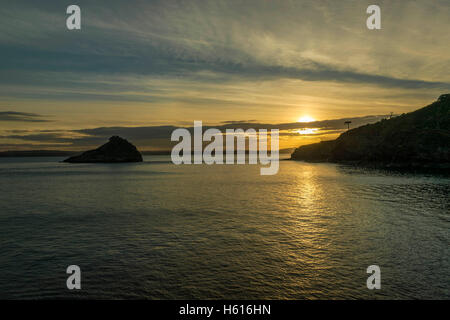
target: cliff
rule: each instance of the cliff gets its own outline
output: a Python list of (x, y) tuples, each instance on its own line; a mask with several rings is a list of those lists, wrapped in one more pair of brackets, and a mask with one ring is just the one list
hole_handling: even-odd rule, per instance
[(135, 146), (128, 142), (128, 141), (117, 136), (114, 136), (109, 139), (109, 142), (94, 150), (87, 151), (79, 155), (68, 158), (63, 162), (76, 163), (111, 163), (134, 162), (143, 162), (142, 156)]
[(318, 162), (350, 162), (360, 164), (370, 164), (397, 167), (420, 167), (435, 166), (448, 168), (450, 163), (450, 94), (440, 95), (437, 101), (421, 109), (389, 119), (385, 119), (376, 123), (363, 126), (350, 130), (340, 135), (336, 140), (323, 142), (299, 147), (291, 154), (291, 159)]

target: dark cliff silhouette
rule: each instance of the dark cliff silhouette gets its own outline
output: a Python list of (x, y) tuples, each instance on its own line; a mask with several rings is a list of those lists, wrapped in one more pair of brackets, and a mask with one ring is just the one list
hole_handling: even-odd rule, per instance
[(114, 136), (109, 139), (109, 142), (94, 150), (87, 151), (79, 155), (68, 158), (63, 162), (78, 163), (112, 163), (135, 162), (141, 162), (143, 161), (141, 153), (137, 149), (137, 148), (126, 140), (121, 138), (117, 136)]
[(437, 167), (450, 168), (450, 94), (440, 95), (437, 101), (416, 111), (349, 130), (341, 134), (336, 140), (326, 141), (297, 148), (291, 156), (291, 159), (315, 162), (350, 162), (365, 165), (371, 164), (392, 167)]

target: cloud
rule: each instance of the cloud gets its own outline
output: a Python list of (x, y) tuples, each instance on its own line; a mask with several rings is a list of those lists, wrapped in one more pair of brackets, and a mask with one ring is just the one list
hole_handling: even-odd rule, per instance
[[(109, 137), (116, 135), (123, 137), (133, 142), (139, 147), (144, 149), (149, 148), (169, 149), (173, 144), (170, 140), (171, 135), (174, 130), (181, 127), (177, 126), (147, 126), (143, 127), (101, 127), (88, 129), (52, 131), (50, 130), (39, 130), (35, 131), (25, 130), (21, 132), (16, 130), (9, 131), (14, 134), (5, 135), (0, 137), (4, 139), (16, 139), (28, 142), (37, 142), (43, 144), (53, 143), (72, 148), (78, 148), (95, 147), (107, 141)], [(301, 137), (314, 136), (321, 136), (339, 133), (346, 129), (345, 121), (352, 121), (352, 127), (355, 127), (378, 121), (387, 116), (370, 116), (328, 120), (303, 123), (298, 122), (290, 123), (269, 124), (263, 123), (243, 121), (227, 121), (223, 125), (213, 126), (203, 125), (203, 131), (214, 127), (225, 133), (227, 129), (241, 129), (246, 130), (250, 128), (257, 130), (262, 129), (280, 129), (280, 136), (297, 136)], [(300, 134), (292, 131), (298, 129), (303, 129), (305, 128), (317, 128), (319, 131), (308, 134)], [(193, 126), (186, 127), (193, 135)]]
[(0, 121), (10, 121), (31, 122), (50, 122), (51, 120), (44, 119), (43, 120), (41, 115), (33, 113), (16, 112), (12, 111), (0, 111)]
[[(64, 81), (65, 73), (79, 73), (81, 80), (85, 74), (118, 75), (187, 77), (193, 81), (204, 82), (212, 81), (198, 76), (207, 71), (218, 81), (289, 79), (365, 84), (390, 88), (418, 89), (450, 89), (450, 79), (448, 75), (449, 56), (448, 33), (444, 31), (450, 10), (444, 1), (438, 5), (412, 5), (402, 0), (395, 5), (383, 3), (386, 14), (383, 18), (387, 31), (378, 37), (364, 29), (365, 12), (364, 4), (356, 2), (351, 5), (312, 1), (263, 3), (259, 1), (238, 2), (234, 1), (206, 3), (202, 1), (178, 2), (156, 1), (152, 2), (134, 1), (132, 7), (120, 1), (81, 1), (83, 27), (80, 32), (68, 32), (64, 26), (65, 13), (62, 5), (55, 1), (48, 1), (43, 7), (27, 1), (20, 1), (16, 4), (1, 8), (8, 13), (1, 21), (3, 34), (0, 38), (0, 69), (13, 70), (22, 75), (14, 79), (20, 83), (28, 82), (26, 73), (55, 72), (54, 83)], [(409, 31), (417, 20), (428, 27), (426, 31), (417, 30), (415, 36), (405, 39), (405, 29)], [(430, 42), (433, 37), (433, 51), (422, 47)], [(395, 23), (399, 18), (406, 27), (399, 29)], [(13, 80), (3, 77), (3, 84)]]
[[(280, 65), (259, 61), (247, 53), (240, 53), (244, 58), (245, 63), (232, 61), (228, 58), (212, 60), (199, 57), (195, 58), (178, 56), (172, 51), (167, 52), (159, 47), (152, 45), (146, 45), (133, 55), (129, 57), (110, 55), (106, 53), (100, 55), (89, 52), (81, 53), (62, 52), (39, 48), (30, 48), (24, 51), (22, 47), (6, 46), (0, 46), (3, 58), (0, 62), (0, 69), (13, 68), (21, 74), (40, 72), (54, 72), (50, 85), (56, 84), (62, 81), (70, 85), (66, 78), (65, 73), (78, 73), (80, 78), (75, 79), (77, 85), (81, 87), (83, 74), (94, 74), (101, 75), (106, 79), (110, 75), (159, 77), (158, 76), (184, 77), (199, 82), (218, 82), (287, 79), (293, 79), (307, 81), (319, 81), (362, 84), (391, 88), (418, 89), (450, 89), (450, 82), (425, 80), (414, 78), (404, 78), (374, 73), (370, 73), (354, 70), (349, 67), (344, 68), (307, 59), (300, 59), (298, 66)], [(2, 83), (10, 84), (15, 82), (22, 83), (29, 81), (21, 78), (2, 77)], [(101, 95), (84, 93), (89, 98), (101, 98)], [(59, 95), (70, 95), (70, 92), (60, 92)], [(207, 78), (201, 75), (206, 73), (210, 75)], [(127, 88), (125, 83), (121, 88)], [(115, 99), (122, 98), (116, 95)], [(109, 98), (103, 94), (103, 98)], [(88, 88), (86, 83), (84, 88)], [(112, 91), (116, 88), (111, 87)]]
[[(407, 111), (450, 89), (450, 34), (448, 30), (450, 3), (444, 0), (428, 1), (379, 1), (382, 11), (382, 31), (368, 31), (365, 25), (367, 2), (354, 0), (336, 2), (331, 0), (273, 1), (248, 0), (206, 1), (157, 0), (153, 1), (78, 0), (82, 13), (82, 30), (69, 32), (65, 26), (67, 2), (16, 0), (0, 6), (0, 89), (1, 103), (14, 103), (18, 110), (32, 102), (41, 107), (40, 112), (54, 115), (64, 127), (79, 128), (106, 125), (124, 126), (125, 121), (139, 125), (147, 123), (177, 123), (181, 114), (184, 120), (202, 119), (217, 123), (229, 116), (233, 119), (257, 119), (261, 122), (291, 121), (304, 112), (321, 119), (343, 116)], [(153, 128), (150, 133), (162, 135)], [(131, 134), (141, 135), (134, 129)]]

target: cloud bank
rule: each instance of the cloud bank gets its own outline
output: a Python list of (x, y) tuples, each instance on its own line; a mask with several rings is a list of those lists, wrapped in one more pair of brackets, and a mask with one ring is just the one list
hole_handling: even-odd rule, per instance
[[(54, 0), (16, 0), (0, 6), (0, 119), (2, 126), (0, 134), (17, 143), (23, 139), (5, 131), (10, 130), (32, 130), (29, 139), (43, 142), (52, 138), (51, 133), (42, 130), (64, 131), (64, 135), (52, 136), (55, 143), (70, 143), (77, 139), (86, 144), (89, 139), (100, 139), (100, 128), (150, 127), (149, 134), (159, 138), (167, 128), (200, 119), (209, 124), (255, 118), (254, 124), (290, 124), (303, 114), (319, 119), (357, 118), (367, 114), (382, 114), (407, 112), (427, 104), (450, 89), (450, 33), (448, 29), (450, 3), (446, 0), (424, 1), (377, 1), (382, 11), (382, 30), (369, 31), (366, 27), (368, 1), (298, 0), (263, 1), (257, 0), (180, 1), (170, 0), (159, 1), (77, 0), (82, 12), (82, 30), (69, 32), (65, 26), (67, 3)], [(52, 121), (35, 114), (52, 114)], [(125, 129), (139, 137), (139, 129)], [(331, 126), (330, 130), (342, 130)]]

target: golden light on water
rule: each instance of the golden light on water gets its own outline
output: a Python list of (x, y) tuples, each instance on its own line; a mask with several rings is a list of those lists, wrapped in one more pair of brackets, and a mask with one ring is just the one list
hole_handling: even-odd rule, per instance
[(310, 116), (304, 115), (306, 116), (303, 116), (299, 118), (298, 118), (297, 122), (313, 122), (316, 120)]

